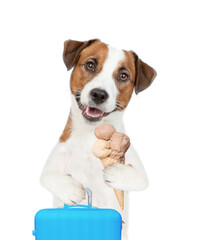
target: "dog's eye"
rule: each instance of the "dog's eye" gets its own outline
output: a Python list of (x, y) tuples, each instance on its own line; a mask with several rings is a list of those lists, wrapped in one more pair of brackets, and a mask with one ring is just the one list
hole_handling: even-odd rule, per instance
[(85, 66), (86, 70), (91, 71), (89, 72), (94, 72), (96, 68), (96, 64), (92, 61), (88, 61)]
[(126, 72), (120, 72), (118, 76), (118, 80), (124, 81), (128, 80), (129, 76)]

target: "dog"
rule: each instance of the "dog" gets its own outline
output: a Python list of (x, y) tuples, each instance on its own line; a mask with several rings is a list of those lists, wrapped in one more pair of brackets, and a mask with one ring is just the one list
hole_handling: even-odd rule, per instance
[[(125, 132), (122, 117), (125, 110), (129, 102), (133, 92), (137, 94), (149, 87), (156, 76), (156, 71), (144, 62), (132, 51), (121, 50), (112, 47), (104, 43), (97, 39), (87, 41), (82, 42), (71, 40), (65, 41), (64, 45), (63, 60), (68, 70), (73, 69), (70, 82), (71, 96), (71, 107), (69, 116), (63, 132), (60, 137), (58, 142), (53, 149), (46, 163), (40, 178), (41, 184), (53, 194), (54, 198), (54, 207), (63, 207), (64, 203), (70, 205), (79, 204), (87, 204), (86, 194), (84, 187), (90, 188), (93, 193), (93, 205), (99, 208), (111, 208), (117, 210), (122, 216), (123, 222), (122, 239), (127, 240), (128, 208), (128, 191), (144, 190), (148, 185), (148, 180), (143, 166), (133, 146), (130, 146), (125, 156), (126, 160), (126, 164), (115, 163), (103, 169), (101, 161), (92, 154), (92, 147), (96, 139), (94, 133), (94, 129), (102, 123), (110, 123), (120, 132)], [(113, 189), (125, 191), (125, 205), (124, 210), (121, 209), (114, 193)]]

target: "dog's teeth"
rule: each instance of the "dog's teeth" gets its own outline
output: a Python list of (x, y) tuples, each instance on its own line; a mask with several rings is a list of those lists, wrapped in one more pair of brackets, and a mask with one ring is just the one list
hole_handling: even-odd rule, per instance
[(89, 107), (87, 107), (86, 110), (86, 114), (89, 115)]
[(87, 115), (92, 117), (94, 117), (90, 115), (92, 114), (89, 113), (89, 107), (87, 107), (86, 112)]
[(85, 112), (88, 116), (97, 118), (98, 117), (102, 117), (104, 113), (105, 112), (101, 112), (98, 114), (99, 113), (94, 113), (90, 112), (90, 107), (87, 107), (85, 111)]

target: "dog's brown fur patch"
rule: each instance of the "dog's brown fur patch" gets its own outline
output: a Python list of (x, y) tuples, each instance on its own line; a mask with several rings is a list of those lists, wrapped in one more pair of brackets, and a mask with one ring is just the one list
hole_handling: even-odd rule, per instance
[[(124, 50), (125, 55), (125, 59), (121, 61), (120, 62), (118, 65), (116, 70), (114, 71), (113, 76), (114, 79), (117, 87), (119, 91), (118, 95), (116, 100), (118, 104), (122, 106), (117, 110), (121, 111), (125, 109), (128, 104), (132, 94), (134, 88), (135, 82), (135, 69), (134, 56), (132, 52)], [(120, 68), (124, 68), (126, 69), (130, 76), (130, 80), (121, 82), (117, 80), (117, 76)]]
[[(106, 44), (99, 41), (96, 41), (93, 43), (88, 47), (84, 49), (81, 53), (78, 61), (74, 68), (71, 78), (71, 80), (70, 85), (72, 94), (76, 95), (76, 93), (81, 91), (86, 84), (87, 82), (91, 81), (94, 77), (100, 73), (103, 67), (103, 66), (108, 54), (108, 48)], [(96, 69), (93, 73), (86, 71), (85, 66), (86, 62), (91, 59), (96, 59), (97, 63)]]
[[(71, 80), (70, 85), (72, 94), (76, 96), (76, 93), (81, 91), (86, 84), (88, 82), (92, 80), (96, 75), (100, 73), (103, 67), (103, 66), (108, 54), (108, 48), (106, 44), (99, 41), (96, 41), (93, 43), (88, 47), (82, 50), (79, 57), (78, 61), (74, 67), (74, 69), (71, 76)], [(63, 132), (59, 140), (61, 142), (65, 142), (70, 137), (72, 130), (72, 123), (71, 112)], [(91, 59), (95, 59), (97, 60), (97, 64), (96, 71), (93, 73), (86, 71), (85, 67), (85, 63)]]
[(62, 134), (61, 135), (59, 139), (59, 142), (64, 142), (70, 137), (72, 130), (72, 125), (71, 112), (68, 118), (67, 122)]

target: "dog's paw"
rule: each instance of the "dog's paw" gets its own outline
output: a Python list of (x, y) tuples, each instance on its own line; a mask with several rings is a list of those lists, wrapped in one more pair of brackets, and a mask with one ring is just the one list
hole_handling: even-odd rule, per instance
[(144, 190), (148, 185), (148, 181), (145, 175), (141, 174), (140, 171), (139, 171), (130, 164), (126, 165), (118, 163), (114, 163), (103, 170), (104, 173), (103, 176), (105, 183), (110, 187), (114, 189), (126, 191), (140, 190)]
[(111, 165), (105, 168), (104, 167), (103, 173), (104, 171), (103, 177), (105, 182), (109, 187), (120, 190), (125, 190), (126, 183), (128, 175), (129, 169), (130, 171), (131, 166), (118, 163), (115, 163)]
[(80, 203), (80, 202), (86, 198), (86, 193), (84, 188), (82, 184), (76, 181), (75, 179), (68, 175), (65, 175), (61, 180), (61, 184), (59, 187), (59, 189), (56, 197), (57, 197), (66, 204), (68, 205), (72, 205)]

